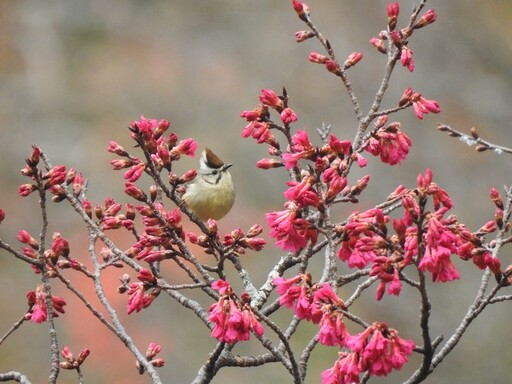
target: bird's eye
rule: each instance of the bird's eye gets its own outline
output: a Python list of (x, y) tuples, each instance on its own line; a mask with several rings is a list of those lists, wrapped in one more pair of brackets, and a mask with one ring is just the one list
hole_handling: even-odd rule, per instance
[(219, 172), (217, 170), (213, 170), (212, 173), (214, 175), (215, 175)]

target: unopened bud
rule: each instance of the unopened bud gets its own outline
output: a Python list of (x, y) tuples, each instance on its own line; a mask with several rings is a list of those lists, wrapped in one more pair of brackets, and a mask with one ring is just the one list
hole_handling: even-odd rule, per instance
[(309, 19), (309, 6), (306, 4), (302, 2), (297, 0), (292, 0), (292, 5), (298, 16), (302, 21), (307, 22)]
[(333, 60), (328, 59), (325, 63), (325, 66), (328, 71), (335, 74), (339, 74), (340, 72), (340, 70), (338, 64)]
[(435, 10), (431, 9), (430, 9), (422, 16), (414, 26), (413, 28), (415, 29), (419, 29), (436, 21), (437, 17)]
[(311, 31), (299, 31), (295, 33), (295, 38), (296, 42), (302, 42), (310, 38), (315, 36), (315, 34)]
[(248, 237), (252, 237), (257, 236), (262, 233), (263, 229), (261, 225), (257, 224), (255, 224), (249, 229), (246, 235)]
[(144, 202), (148, 199), (145, 193), (133, 183), (131, 182), (126, 182), (125, 185), (125, 193), (135, 199), (139, 201)]
[(324, 64), (327, 62), (328, 58), (327, 56), (320, 54), (316, 52), (310, 52), (309, 57), (308, 56), (309, 61), (314, 62), (312, 63)]
[(502, 209), (504, 208), (503, 201), (500, 194), (496, 188), (494, 187), (492, 187), (489, 192), (491, 199), (497, 208)]
[(156, 199), (158, 195), (158, 187), (157, 189), (156, 185), (151, 185), (149, 188), (151, 202), (154, 202)]
[(122, 157), (128, 156), (128, 154), (125, 149), (116, 142), (114, 141), (110, 141), (108, 145), (107, 150), (109, 152), (114, 153), (120, 156), (124, 156)]
[(29, 158), (27, 159), (26, 160), (27, 165), (29, 165), (29, 167), (36, 167), (39, 162), (40, 158), (41, 152), (40, 148), (36, 146), (31, 147), (33, 148), (32, 152)]
[(273, 159), (264, 158), (264, 159), (259, 160), (256, 164), (257, 167), (261, 169), (268, 169), (282, 167), (284, 164), (280, 161)]
[(396, 26), (399, 13), (399, 6), (398, 2), (394, 2), (396, 3), (388, 3), (387, 5), (388, 25), (390, 31), (394, 30)]
[(369, 182), (371, 176), (367, 175), (357, 181), (356, 185), (351, 188), (350, 194), (354, 196), (359, 195), (367, 186)]
[(373, 37), (370, 39), (370, 43), (380, 52), (386, 55), (387, 51), (382, 40), (378, 38)]
[(197, 175), (197, 171), (193, 169), (192, 169), (188, 171), (182, 176), (178, 179), (178, 183), (182, 184), (187, 183), (193, 180)]
[(347, 69), (353, 66), (363, 59), (363, 54), (360, 52), (354, 52), (348, 56), (344, 63), (344, 69)]
[(210, 234), (216, 234), (218, 231), (218, 226), (216, 220), (210, 218), (207, 222), (207, 227)]

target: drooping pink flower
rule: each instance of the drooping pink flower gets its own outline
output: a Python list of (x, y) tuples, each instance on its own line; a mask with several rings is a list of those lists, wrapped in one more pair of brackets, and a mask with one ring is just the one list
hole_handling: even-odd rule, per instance
[(359, 362), (359, 354), (355, 353), (338, 352), (339, 357), (332, 368), (326, 370), (321, 373), (322, 384), (359, 384), (359, 376), (362, 371)]
[(241, 305), (234, 299), (232, 291), (228, 281), (218, 280), (212, 284), (212, 288), (218, 290), (221, 295), (218, 301), (210, 306), (209, 311), (210, 312), (209, 319), (214, 324), (211, 335), (220, 341), (231, 344), (237, 341), (249, 340), (251, 331), (260, 336), (265, 331), (254, 314), (249, 304), (250, 299), (247, 298), (248, 294), (242, 294), (243, 303)]
[(400, 129), (400, 123), (393, 123), (388, 126), (378, 129), (370, 139), (366, 150), (376, 156), (380, 156), (381, 161), (388, 164), (393, 165), (399, 164), (403, 160), (405, 159), (409, 151), (411, 145), (411, 141), (407, 135), (402, 131)]
[(319, 199), (318, 194), (312, 187), (315, 181), (313, 177), (309, 176), (305, 176), (300, 182), (292, 181), (287, 182), (287, 184), (290, 188), (282, 194), (289, 200), (293, 201), (302, 206), (313, 206), (317, 207), (320, 203)]
[(308, 274), (300, 274), (292, 278), (288, 279), (280, 277), (275, 278), (273, 282), (280, 297), (279, 303), (293, 310), (295, 315), (300, 319), (304, 319), (315, 323), (319, 323), (327, 308), (334, 310), (341, 308), (343, 303), (332, 290), (329, 284), (317, 285), (311, 285), (311, 276)]
[(130, 284), (128, 292), (130, 296), (128, 302), (127, 311), (128, 315), (134, 312), (139, 312), (143, 309), (149, 306), (153, 300), (151, 296), (145, 293), (145, 287), (143, 282), (134, 282)]
[(418, 268), (423, 271), (427, 270), (432, 273), (432, 280), (435, 282), (444, 282), (454, 280), (459, 278), (459, 274), (450, 259), (451, 255), (456, 253), (456, 247), (458, 240), (455, 234), (436, 217), (431, 215), (426, 225), (426, 232), (425, 236), (426, 244), (425, 251), (419, 264)]
[(376, 300), (381, 300), (385, 291), (386, 285), (389, 284), (388, 291), (388, 295), (394, 295), (398, 296), (401, 290), (401, 284), (398, 269), (392, 264), (388, 258), (389, 257), (381, 256), (375, 258), (370, 271), (370, 276), (378, 276), (380, 280), (376, 295)]
[[(48, 317), (44, 288), (42, 285), (38, 285), (35, 291), (31, 291), (27, 293), (26, 297), (28, 302), (29, 308), (27, 315), (30, 320), (36, 323), (41, 323), (46, 321)], [(52, 294), (51, 298), (53, 309), (53, 317), (58, 317), (60, 313), (65, 313), (64, 307), (67, 303), (64, 299), (58, 296), (53, 296)]]
[(412, 352), (415, 345), (413, 341), (400, 338), (397, 331), (389, 327), (383, 323), (375, 322), (364, 331), (357, 335), (349, 337), (345, 345), (360, 356), (359, 367), (363, 367), (370, 375), (381, 376), (387, 375), (394, 369), (399, 370), (407, 361), (409, 356)]
[(408, 48), (407, 46), (403, 46), (401, 51), (401, 55), (400, 60), (403, 66), (407, 68), (410, 72), (413, 72), (415, 67), (412, 55), (413, 55), (413, 51)]
[(346, 340), (349, 336), (348, 331), (343, 321), (343, 313), (340, 311), (334, 311), (330, 312), (325, 312), (322, 317), (319, 324), (319, 331), (316, 337), (319, 342), (324, 345), (331, 346), (344, 346)]
[(304, 248), (310, 240), (312, 244), (316, 243), (318, 234), (308, 221), (298, 216), (299, 207), (293, 202), (290, 201), (285, 204), (286, 210), (282, 211), (271, 212), (266, 214), (266, 220), (271, 229), (270, 236), (277, 239), (276, 245), (287, 251), (297, 252)]
[(297, 131), (292, 137), (292, 141), (291, 152), (286, 152), (282, 154), (282, 158), (286, 169), (291, 169), (296, 166), (299, 160), (303, 158), (308, 158), (314, 154), (315, 149), (309, 139), (308, 135), (306, 131)]
[(381, 209), (375, 208), (362, 212), (355, 212), (350, 218), (344, 228), (346, 239), (342, 240), (341, 247), (338, 252), (338, 257), (342, 260), (347, 262), (350, 268), (363, 268), (371, 262), (381, 253), (380, 249), (386, 249), (387, 243), (382, 237), (375, 232), (376, 229), (384, 227), (389, 220), (389, 217), (385, 215)]

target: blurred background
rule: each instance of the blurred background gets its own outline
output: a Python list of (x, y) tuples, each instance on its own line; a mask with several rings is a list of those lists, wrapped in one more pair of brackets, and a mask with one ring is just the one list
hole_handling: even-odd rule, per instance
[[(264, 212), (282, 209), (285, 172), (256, 170), (255, 162), (266, 155), (266, 148), (240, 138), (244, 123), (239, 112), (257, 106), (259, 93), (264, 87), (279, 91), (286, 85), (292, 109), (300, 116), (295, 128), (308, 130), (311, 138), (322, 123), (331, 124), (338, 138), (353, 139), (356, 121), (342, 84), (321, 66), (307, 62), (309, 51), (323, 51), (314, 39), (297, 45), (293, 33), (305, 29), (287, 0), (234, 1), (49, 0), (0, 1), (0, 205), (8, 216), (0, 228), (1, 238), (17, 247), (16, 234), (21, 227), (36, 235), (40, 232), (38, 205), (34, 196), (22, 200), (17, 194), (18, 185), (26, 182), (19, 173), (33, 144), (38, 144), (54, 163), (77, 168), (89, 179), (89, 199), (101, 202), (107, 196), (124, 202), (122, 173), (112, 174), (109, 162), (114, 157), (105, 150), (110, 139), (131, 147), (126, 126), (141, 115), (172, 120), (171, 128), (180, 138), (194, 137), (201, 147), (208, 145), (226, 161), (236, 164), (231, 170), (237, 186), (237, 200), (234, 208), (221, 224), (222, 231), (264, 223)], [(400, 66), (396, 70), (382, 107), (394, 107), (405, 89), (409, 86), (440, 103), (442, 112), (419, 121), (410, 109), (393, 116), (414, 142), (407, 161), (397, 167), (384, 166), (368, 155), (369, 165), (352, 176), (373, 175), (362, 204), (340, 208), (339, 221), (352, 209), (365, 209), (382, 201), (399, 183), (414, 187), (417, 174), (430, 167), (438, 184), (449, 192), (455, 203), (454, 213), (474, 231), (494, 216), (494, 209), (487, 195), (490, 186), (502, 187), (511, 183), (511, 157), (480, 153), (435, 130), (438, 121), (467, 132), (474, 125), (485, 139), (511, 147), (510, 129), (512, 90), (512, 35), (509, 30), (512, 13), (511, 1), (431, 0), (427, 7), (437, 9), (438, 21), (414, 35), (409, 46), (413, 50), (416, 69), (412, 74)], [(105, 275), (106, 287), (128, 331), (143, 351), (150, 342), (160, 342), (167, 365), (159, 370), (165, 383), (190, 383), (215, 343), (201, 322), (163, 295), (154, 306), (138, 314), (126, 316), (126, 297), (114, 293), (121, 270)], [(386, 25), (385, 0), (350, 1), (309, 0), (313, 21), (329, 40), (341, 61), (353, 51), (363, 51), (364, 60), (348, 72), (363, 109), (367, 109), (381, 80), (385, 58), (367, 42)], [(462, 342), (427, 382), (500, 383), (509, 375), (510, 350), (504, 338), (510, 316), (509, 303), (493, 306), (475, 321)], [(136, 375), (133, 357), (83, 310), (83, 306), (61, 288), (57, 292), (68, 300), (67, 313), (56, 320), (61, 346), (67, 345), (76, 353), (86, 346), (92, 351), (83, 369), (88, 383), (148, 383), (148, 377)], [(25, 324), (0, 347), (0, 371), (21, 370), (35, 383), (47, 382), (49, 362), (48, 339), (45, 325)], [(432, 334), (448, 336), (459, 323), (479, 284), (479, 272), (472, 264), (455, 261), (462, 277), (459, 281), (432, 286)], [(0, 251), (0, 335), (27, 311), (25, 293), (35, 288), (38, 279), (27, 266)], [(354, 308), (366, 321), (385, 320), (405, 337), (419, 342), (417, 294), (406, 289), (400, 297), (387, 297), (375, 304), (373, 286)], [(71, 242), (72, 256), (89, 265), (83, 225), (64, 204), (50, 206), (50, 234), (57, 230)], [(222, 369), (213, 383), (264, 382), (292, 382), (280, 364), (262, 368)], [(264, 252), (247, 254), (244, 261), (259, 286), (280, 254), (270, 246)], [(319, 348), (313, 355), (307, 383), (318, 383), (320, 372), (331, 367), (337, 355), (334, 348)], [(314, 334), (314, 329), (303, 325), (294, 346), (298, 352)], [(395, 375), (375, 382), (397, 383), (408, 377), (415, 364), (411, 364)], [(402, 1), (399, 26), (406, 24), (413, 1)], [(238, 346), (236, 352), (254, 354), (262, 351), (250, 343)], [(197, 166), (197, 158), (181, 161), (183, 171)], [(62, 382), (77, 382), (72, 372), (62, 372)], [(115, 235), (122, 249), (130, 240)], [(508, 265), (511, 258), (504, 253), (501, 264)], [(280, 322), (288, 321), (290, 313), (283, 312)]]

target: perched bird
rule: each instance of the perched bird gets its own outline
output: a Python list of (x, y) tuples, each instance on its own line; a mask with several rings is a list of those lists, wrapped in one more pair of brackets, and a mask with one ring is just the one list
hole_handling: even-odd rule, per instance
[(205, 221), (210, 218), (217, 220), (225, 216), (233, 206), (235, 197), (235, 190), (231, 175), (228, 170), (233, 164), (226, 164), (216, 155), (210, 149), (204, 148), (200, 161), (200, 165), (197, 176), (188, 186), (183, 198), (186, 204), (201, 220)]

